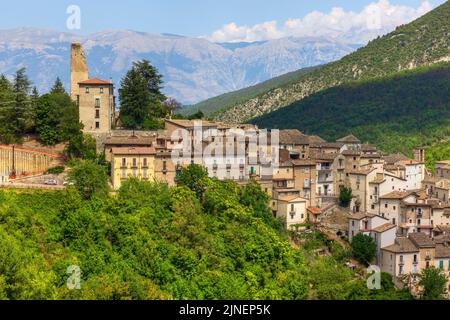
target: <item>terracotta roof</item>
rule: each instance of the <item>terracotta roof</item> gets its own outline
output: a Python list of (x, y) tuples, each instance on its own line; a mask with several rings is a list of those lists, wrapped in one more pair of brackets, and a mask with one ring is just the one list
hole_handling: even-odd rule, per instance
[(351, 143), (356, 143), (358, 144), (362, 142), (359, 139), (353, 135), (349, 135), (340, 139), (336, 140), (336, 142)]
[(378, 233), (382, 233), (385, 232), (394, 228), (396, 228), (396, 225), (394, 225), (390, 223), (386, 223), (386, 224), (380, 226), (376, 228), (375, 228), (371, 230)]
[(397, 153), (393, 154), (385, 155), (383, 158), (387, 164), (394, 164), (400, 161), (404, 160), (408, 160), (408, 157), (407, 157), (401, 153)]
[(434, 176), (426, 175), (424, 179), (423, 178), (423, 182), (428, 183), (434, 183), (438, 182), (443, 178), (441, 178)]
[(153, 148), (125, 148), (121, 147), (123, 148), (112, 148), (112, 153), (115, 155), (152, 155), (156, 154), (156, 150)]
[(424, 164), (415, 160), (409, 159), (405, 160), (402, 160), (398, 162), (401, 163), (403, 165), (415, 165)]
[(295, 160), (291, 160), (292, 164), (296, 166), (314, 166), (316, 165), (316, 161), (305, 159), (299, 159)]
[(413, 192), (409, 192), (395, 191), (384, 195), (379, 198), (382, 199), (398, 199), (400, 200), (405, 198), (415, 193)]
[(406, 238), (397, 238), (394, 244), (390, 246), (382, 248), (382, 250), (384, 250), (395, 253), (412, 253), (419, 252), (419, 250), (410, 239)]
[(301, 198), (301, 197), (293, 195), (289, 195), (285, 196), (282, 196), (277, 199), (280, 201), (287, 202), (291, 202), (295, 200), (298, 200), (299, 202), (306, 201), (306, 200)]
[(362, 220), (366, 218), (372, 218), (377, 216), (373, 214), (356, 213), (348, 217), (351, 220)]
[(110, 137), (106, 139), (105, 144), (106, 145), (144, 145), (153, 146), (151, 145), (155, 142), (155, 138), (144, 137), (140, 137), (134, 136), (136, 137)]
[(79, 82), (79, 84), (92, 85), (112, 85), (112, 83), (108, 81), (102, 80), (98, 78), (93, 78), (91, 79)]
[(322, 210), (319, 208), (314, 207), (310, 207), (306, 210), (309, 210), (307, 211), (315, 215), (319, 215), (322, 214)]
[(290, 129), (288, 130), (280, 130), (279, 135), (279, 143), (283, 145), (305, 145), (309, 144), (309, 140), (307, 136), (298, 130), (296, 129)]
[(360, 170), (355, 170), (347, 172), (350, 174), (361, 175), (366, 175), (370, 173), (376, 169), (374, 168), (368, 168), (370, 169)]
[(365, 152), (374, 151), (378, 151), (377, 147), (375, 145), (369, 144), (362, 144), (361, 146), (361, 150)]
[(435, 258), (450, 258), (450, 248), (448, 245), (448, 241), (447, 244), (438, 244), (436, 245)]
[(423, 233), (412, 233), (409, 235), (409, 239), (418, 247), (434, 247), (435, 245), (433, 241), (427, 234)]
[(309, 139), (311, 144), (318, 143), (324, 143), (327, 141), (321, 138), (322, 137), (315, 135), (311, 135), (313, 136), (309, 136)]

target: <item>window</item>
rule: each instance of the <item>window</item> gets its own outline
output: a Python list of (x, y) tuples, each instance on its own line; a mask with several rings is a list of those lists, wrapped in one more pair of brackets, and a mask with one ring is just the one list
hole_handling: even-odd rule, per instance
[(90, 88), (88, 87), (86, 87), (86, 91), (84, 91), (88, 94), (90, 92)]
[(95, 101), (95, 106), (96, 108), (100, 108), (100, 98), (96, 98)]
[(122, 167), (126, 167), (127, 166), (126, 162), (126, 158), (122, 158)]
[(100, 124), (101, 123), (97, 122), (95, 124), (96, 129), (100, 129)]
[(143, 166), (146, 167), (148, 166), (148, 162), (147, 158), (144, 158), (143, 161)]
[(418, 262), (417, 257), (417, 255), (414, 255), (413, 258), (413, 262), (416, 263)]
[(396, 206), (393, 206), (393, 210), (396, 210)]
[(133, 167), (137, 167), (137, 159), (135, 158), (133, 158), (132, 164), (133, 162)]
[(291, 204), (291, 212), (294, 212), (295, 210), (294, 204)]
[(396, 220), (394, 217), (392, 220), (393, 225), (396, 225)]
[(403, 275), (403, 265), (400, 265), (399, 268), (399, 275)]
[(352, 221), (352, 227), (356, 226), (355, 225), (355, 221)]
[(388, 204), (385, 204), (385, 208), (387, 209), (388, 208)]
[(95, 118), (98, 119), (100, 118), (100, 110), (94, 110), (96, 111), (95, 114)]
[(441, 260), (439, 265), (441, 270), (445, 269), (444, 268), (444, 262), (445, 261)]
[(100, 94), (103, 94), (104, 93), (104, 89), (102, 86), (100, 89)]

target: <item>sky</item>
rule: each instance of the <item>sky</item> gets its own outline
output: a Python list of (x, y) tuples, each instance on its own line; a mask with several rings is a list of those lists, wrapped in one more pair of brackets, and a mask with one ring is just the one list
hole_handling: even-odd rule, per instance
[[(409, 22), (445, 1), (441, 0), (310, 0), (130, 0), (126, 1), (106, 0), (42, 0), (38, 1), (20, 0), (0, 0), (0, 30), (21, 27), (38, 27), (86, 35), (97, 31), (124, 29), (154, 33), (168, 33), (196, 37), (204, 37), (217, 42), (257, 41), (293, 35), (303, 36), (314, 35), (318, 32), (330, 34), (344, 32), (354, 27), (363, 32), (365, 28), (382, 23), (381, 28)], [(71, 4), (80, 8), (80, 29), (73, 29), (75, 19), (71, 19), (71, 30), (67, 26), (67, 19), (75, 17), (66, 11)], [(374, 12), (382, 16), (377, 19), (373, 19)]]

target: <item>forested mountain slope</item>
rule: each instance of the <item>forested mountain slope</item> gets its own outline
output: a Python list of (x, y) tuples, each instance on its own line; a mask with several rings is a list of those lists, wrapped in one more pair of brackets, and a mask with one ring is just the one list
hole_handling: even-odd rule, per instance
[(321, 90), (336, 86), (350, 81), (375, 79), (404, 70), (408, 70), (423, 66), (427, 66), (441, 62), (450, 61), (450, 2), (447, 1), (439, 7), (409, 24), (398, 27), (395, 31), (373, 41), (364, 47), (338, 61), (316, 69), (304, 75), (294, 83), (279, 87), (228, 109), (215, 115), (215, 119), (233, 122), (245, 122), (252, 118), (266, 114), (291, 104)]
[(351, 133), (366, 141), (377, 144), (380, 148), (386, 151), (402, 151), (409, 154), (415, 146), (429, 145), (442, 139), (450, 134), (450, 63), (445, 63), (430, 67), (424, 67), (411, 71), (405, 71), (393, 76), (389, 76), (375, 80), (354, 82), (325, 90), (308, 97), (287, 107), (253, 120), (252, 122), (264, 127), (275, 128), (297, 128), (306, 133), (319, 135), (326, 139), (333, 140)]

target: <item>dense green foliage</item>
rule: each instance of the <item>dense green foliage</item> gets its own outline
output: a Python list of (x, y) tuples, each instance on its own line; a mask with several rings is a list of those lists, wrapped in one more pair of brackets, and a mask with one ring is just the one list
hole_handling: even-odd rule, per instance
[(373, 81), (352, 83), (322, 91), (288, 107), (287, 107), (252, 121), (262, 127), (281, 128), (296, 128), (309, 134), (317, 134), (326, 139), (333, 140), (351, 133), (357, 136), (362, 140), (377, 144), (383, 150), (388, 152), (401, 151), (410, 155), (413, 148), (418, 146), (429, 145), (450, 134), (450, 65), (446, 64), (407, 72)]
[(341, 206), (345, 207), (349, 207), (353, 196), (352, 190), (350, 187), (342, 186), (340, 189), (339, 199), (340, 203)]
[(425, 300), (439, 300), (444, 299), (444, 296), (447, 292), (446, 288), (447, 284), (447, 279), (445, 275), (441, 273), (441, 270), (433, 267), (434, 268), (423, 269), (420, 275), (419, 285), (422, 289), (421, 298)]
[(85, 160), (77, 163), (71, 170), (68, 176), (69, 180), (74, 183), (75, 186), (82, 197), (86, 199), (90, 199), (94, 196), (105, 196), (109, 192), (109, 188), (108, 183), (109, 177), (104, 167), (101, 166), (90, 160)]
[(237, 104), (248, 100), (279, 87), (296, 82), (302, 76), (313, 70), (315, 68), (306, 68), (270, 79), (257, 85), (221, 95), (201, 102), (191, 106), (185, 106), (182, 111), (182, 114), (189, 115), (200, 111), (208, 115), (224, 110)]
[(352, 251), (353, 256), (361, 262), (366, 264), (370, 264), (374, 259), (376, 255), (377, 246), (375, 242), (372, 237), (362, 234), (364, 233), (360, 233), (353, 237), (351, 245)]
[[(319, 258), (304, 250), (291, 247), (279, 221), (273, 218), (267, 205), (267, 197), (256, 182), (240, 188), (236, 183), (207, 179), (203, 202), (199, 201), (196, 194), (186, 187), (169, 188), (166, 184), (133, 181), (126, 181), (115, 197), (100, 192), (87, 199), (84, 188), (78, 191), (77, 185), (62, 191), (0, 191), (0, 299), (273, 299), (375, 299), (382, 298), (407, 299), (406, 293), (390, 288), (385, 291), (369, 291), (364, 282), (335, 257)], [(69, 290), (66, 285), (69, 275), (66, 270), (73, 264), (81, 268), (81, 290)], [(338, 258), (343, 253), (333, 249)]]
[[(265, 114), (292, 104), (312, 94), (325, 89), (356, 80), (369, 80), (391, 75), (396, 73), (400, 70), (407, 70), (418, 67), (431, 65), (444, 60), (449, 56), (448, 37), (450, 30), (450, 2), (448, 1), (437, 8), (409, 24), (397, 27), (395, 31), (372, 41), (368, 45), (345, 57), (338, 61), (317, 68), (303, 75), (294, 83), (278, 87), (268, 92), (261, 94), (254, 98), (236, 105), (215, 116), (215, 118), (226, 121), (245, 122), (252, 118)], [(207, 109), (201, 109), (206, 113)], [(280, 120), (279, 125), (284, 124)]]
[(447, 140), (439, 142), (430, 147), (426, 149), (426, 155), (425, 153), (427, 167), (434, 169), (435, 162), (450, 159), (450, 139), (447, 139)]
[(50, 174), (55, 174), (57, 175), (63, 173), (65, 171), (65, 167), (63, 166), (55, 166), (57, 167), (52, 167), (47, 170), (47, 173)]
[(176, 178), (176, 183), (180, 186), (184, 186), (188, 188), (195, 193), (198, 199), (202, 199), (208, 182), (208, 172), (206, 168), (200, 165), (195, 164), (191, 164), (186, 168), (184, 168)]
[(134, 63), (132, 67), (123, 78), (121, 82), (121, 88), (119, 89), (120, 101), (120, 118), (121, 124), (124, 128), (133, 129), (159, 129), (162, 125), (158, 119), (165, 117), (169, 111), (169, 106), (162, 104), (167, 99), (161, 92), (163, 82), (162, 78), (157, 69), (150, 64), (148, 60), (142, 60)]

